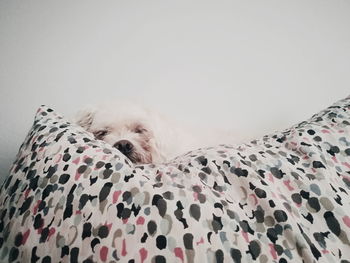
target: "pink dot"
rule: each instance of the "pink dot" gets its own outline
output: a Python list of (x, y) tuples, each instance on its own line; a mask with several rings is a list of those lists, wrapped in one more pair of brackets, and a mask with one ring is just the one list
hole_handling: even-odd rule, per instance
[(30, 189), (28, 189), (26, 190), (24, 196), (26, 200), (29, 194), (30, 190)]
[(247, 243), (251, 242), (249, 240), (249, 238), (247, 232), (246, 232), (242, 230), (242, 232), (241, 230), (242, 235)]
[(121, 193), (121, 191), (115, 191), (113, 194), (113, 204), (117, 202), (119, 197)]
[(79, 180), (79, 179), (81, 175), (81, 174), (77, 172), (76, 171), (75, 180)]
[(295, 189), (290, 185), (291, 181), (290, 180), (287, 180), (283, 181), (284, 185), (289, 189), (287, 190), (291, 191)]
[(347, 227), (350, 227), (350, 220), (349, 216), (344, 216), (343, 219), (344, 224), (345, 223)]
[(78, 164), (80, 160), (80, 157), (77, 157), (76, 159), (72, 161), (74, 164)]
[(275, 249), (274, 244), (269, 244), (270, 250), (271, 256), (272, 254), (273, 259), (277, 259), (277, 253)]
[(143, 263), (144, 261), (147, 257), (148, 253), (146, 249), (144, 248), (140, 249), (139, 251), (141, 259), (141, 262)]
[(176, 247), (174, 250), (175, 256), (181, 259), (182, 262), (184, 262), (184, 258), (182, 249), (180, 247)]
[(122, 246), (122, 250), (121, 254), (122, 256), (126, 256), (127, 253), (126, 248), (126, 242), (124, 238), (123, 240)]
[(34, 216), (36, 214), (39, 206), (41, 202), (41, 200), (38, 200), (36, 204), (33, 209)]
[(103, 246), (100, 250), (100, 257), (102, 261), (106, 261), (107, 259), (108, 248), (105, 246)]
[(51, 227), (49, 231), (48, 239), (47, 239), (48, 241), (53, 234), (54, 236), (55, 230), (55, 228)]
[(28, 229), (23, 235), (22, 242), (22, 244), (23, 246), (26, 242), (28, 238), (30, 233), (30, 229)]
[(145, 219), (141, 216), (137, 219), (136, 224), (139, 225), (143, 225), (145, 221)]

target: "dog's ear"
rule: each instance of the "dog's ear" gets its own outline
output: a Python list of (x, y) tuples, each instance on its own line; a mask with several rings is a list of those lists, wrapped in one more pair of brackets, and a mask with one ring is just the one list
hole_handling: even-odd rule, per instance
[(89, 131), (92, 124), (95, 116), (96, 110), (92, 108), (88, 108), (90, 109), (86, 109), (78, 111), (74, 118), (74, 122), (85, 129), (85, 130)]

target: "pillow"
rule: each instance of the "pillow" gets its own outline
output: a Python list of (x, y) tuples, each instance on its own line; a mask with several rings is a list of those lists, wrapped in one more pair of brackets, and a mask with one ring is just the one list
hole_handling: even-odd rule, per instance
[(288, 129), (236, 147), (225, 145), (193, 151), (162, 165), (134, 165), (116, 149), (102, 141), (95, 140), (92, 135), (76, 125), (71, 124), (50, 108), (42, 106), (37, 112), (34, 123), (20, 149), (8, 176), (0, 190), (0, 262), (222, 262), (345, 262), (349, 262), (350, 254), (350, 197), (350, 96), (307, 120)]

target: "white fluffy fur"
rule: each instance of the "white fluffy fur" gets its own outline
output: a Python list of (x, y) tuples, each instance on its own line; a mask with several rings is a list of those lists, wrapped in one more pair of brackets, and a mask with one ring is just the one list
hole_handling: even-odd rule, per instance
[[(174, 122), (147, 108), (133, 103), (119, 103), (117, 104), (106, 104), (101, 106), (88, 108), (80, 111), (75, 118), (75, 122), (87, 130), (93, 133), (97, 139), (101, 139), (114, 146), (119, 140), (128, 140), (133, 144), (134, 150), (128, 157), (133, 163), (160, 163), (165, 162), (177, 156), (200, 147), (212, 146), (218, 142), (224, 143), (215, 136), (203, 136), (210, 133), (199, 130), (190, 133), (188, 128), (184, 128)], [(100, 136), (106, 133), (108, 133), (104, 136)], [(222, 134), (220, 138), (222, 141)]]

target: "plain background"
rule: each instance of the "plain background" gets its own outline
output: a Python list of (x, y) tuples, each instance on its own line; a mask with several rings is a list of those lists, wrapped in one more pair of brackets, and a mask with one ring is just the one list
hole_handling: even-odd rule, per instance
[(116, 101), (128, 99), (141, 101), (177, 119), (203, 127), (216, 126), (258, 136), (285, 128), (307, 118), (338, 100), (350, 95), (350, 1), (117, 1), (34, 1), (0, 0), (0, 171), (2, 179), (6, 175), (21, 143), (32, 123), (35, 112), (39, 105), (45, 104), (68, 116), (87, 104), (96, 103), (107, 99)]

